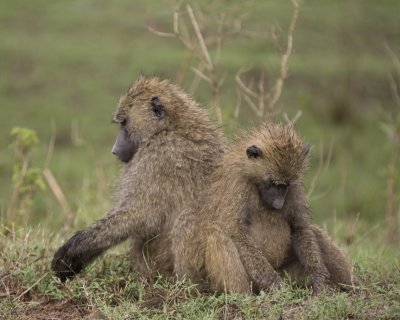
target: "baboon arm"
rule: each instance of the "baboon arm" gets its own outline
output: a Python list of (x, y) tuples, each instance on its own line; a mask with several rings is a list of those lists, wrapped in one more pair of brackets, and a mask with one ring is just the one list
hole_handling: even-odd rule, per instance
[(307, 273), (311, 275), (314, 294), (317, 294), (324, 288), (329, 277), (329, 273), (323, 261), (321, 250), (316, 237), (312, 229), (311, 219), (307, 202), (307, 197), (305, 193), (304, 186), (301, 184), (297, 184), (292, 186), (287, 197), (287, 208), (291, 208), (285, 211), (285, 216), (291, 228), (292, 244), (293, 250), (301, 264), (303, 265)]
[(263, 253), (263, 252), (251, 243), (250, 239), (248, 239), (244, 230), (240, 230), (240, 231), (233, 234), (232, 238), (235, 243), (245, 269), (251, 279), (259, 289), (267, 289), (274, 285), (274, 284), (278, 284), (282, 281), (278, 273), (276, 272)]
[(100, 220), (93, 226), (86, 230), (77, 232), (62, 246), (57, 250), (52, 261), (52, 268), (56, 275), (63, 281), (73, 276), (81, 271), (84, 267), (109, 248), (123, 241), (143, 223), (132, 217), (139, 217), (141, 216), (132, 214), (132, 210), (117, 210), (113, 209), (106, 217)]
[(292, 246), (294, 251), (300, 262), (311, 276), (312, 285), (313, 293), (316, 294), (320, 293), (325, 287), (329, 277), (329, 273), (323, 261), (321, 251), (316, 238), (311, 228), (307, 227), (308, 228), (301, 228), (295, 229), (292, 233)]

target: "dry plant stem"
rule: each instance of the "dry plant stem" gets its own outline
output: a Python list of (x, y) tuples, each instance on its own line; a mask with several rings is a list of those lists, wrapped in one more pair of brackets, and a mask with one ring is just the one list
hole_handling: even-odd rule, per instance
[(397, 72), (400, 74), (400, 60), (397, 56), (393, 51), (387, 42), (384, 43), (385, 47), (385, 48), (389, 56), (392, 61), (392, 62), (395, 67)]
[[(397, 171), (397, 165), (399, 157), (400, 147), (400, 136), (394, 128), (392, 140), (392, 150), (387, 170), (386, 204), (386, 211), (387, 233), (388, 240), (392, 243), (394, 243), (400, 240), (399, 232), (400, 224), (400, 206), (397, 210), (397, 220), (395, 216), (395, 209), (394, 207), (396, 202), (395, 197), (396, 190), (395, 189), (395, 178)], [(398, 106), (400, 106), (400, 99), (399, 86), (393, 75), (389, 75), (389, 83), (394, 102)], [(385, 41), (384, 46), (393, 64), (398, 75), (400, 75), (400, 61), (398, 57), (391, 48), (389, 44)], [(392, 113), (391, 120), (392, 124), (396, 126), (396, 121), (394, 120), (394, 116)]]
[[(273, 117), (276, 113), (276, 105), (281, 95), (284, 82), (287, 77), (289, 59), (292, 53), (293, 43), (293, 36), (299, 13), (299, 9), (300, 5), (298, 0), (292, 0), (294, 10), (288, 32), (286, 51), (282, 54), (280, 65), (280, 74), (273, 87), (267, 95), (265, 93), (265, 77), (264, 73), (261, 73), (257, 86), (257, 93), (251, 89), (252, 85), (251, 84), (245, 85), (241, 79), (241, 75), (249, 70), (241, 68), (235, 77), (236, 84), (241, 89), (243, 98), (251, 109), (256, 115), (259, 118), (264, 120)], [(301, 113), (297, 113), (294, 122), (301, 116)], [(267, 102), (268, 112), (265, 112), (265, 99)]]
[(218, 26), (216, 48), (216, 52), (214, 60), (216, 64), (217, 63), (219, 62), (221, 52), (223, 35), (223, 28), (225, 16), (225, 13), (222, 13), (219, 20)]
[(53, 118), (51, 121), (51, 135), (49, 143), (44, 167), (48, 167), (52, 158), (54, 150), (54, 148), (56, 137), (56, 126)]
[(32, 285), (27, 289), (20, 294), (15, 298), (14, 299), (13, 301), (15, 302), (16, 301), (20, 298), (27, 293), (41, 281), (50, 273), (47, 272)]
[(265, 98), (264, 100), (265, 95), (264, 88), (264, 72), (261, 72), (261, 75), (258, 84), (258, 102), (259, 114), (262, 119), (264, 115), (264, 111), (265, 107), (264, 104)]
[(194, 50), (190, 50), (188, 49), (182, 62), (181, 63), (179, 70), (176, 76), (176, 81), (175, 79), (176, 84), (180, 85), (182, 84), (188, 69), (190, 65), (193, 58), (194, 52)]
[[(200, 77), (196, 75), (193, 79), (189, 90), (192, 95), (195, 93), (200, 83)], [(202, 73), (203, 73), (204, 69), (205, 68), (203, 63), (201, 61), (196, 69)]]
[(190, 5), (187, 5), (187, 10), (194, 30), (201, 50), (201, 56), (204, 61), (205, 67), (209, 71), (210, 76), (206, 76), (198, 70), (194, 69), (196, 74), (211, 84), (213, 97), (214, 97), (214, 106), (217, 120), (221, 125), (222, 121), (222, 113), (220, 103), (220, 84), (216, 77), (215, 67), (212, 61), (206, 45), (198, 24), (192, 9)]
[(398, 225), (395, 219), (394, 210), (394, 205), (395, 201), (394, 198), (394, 194), (396, 169), (396, 164), (398, 161), (398, 152), (395, 148), (392, 153), (390, 161), (388, 167), (387, 188), (386, 193), (386, 220), (388, 228), (388, 240), (392, 243), (399, 240), (397, 235)]
[(203, 57), (204, 58), (206, 63), (206, 67), (211, 71), (213, 68), (213, 64), (206, 46), (202, 35), (199, 26), (195, 17), (192, 9), (190, 5), (187, 5), (187, 10), (193, 26), (196, 36), (198, 40)]
[(241, 106), (242, 99), (242, 95), (239, 89), (237, 87), (236, 89), (237, 97), (235, 110), (234, 113), (234, 119), (237, 120), (238, 120), (240, 110)]
[(288, 64), (289, 59), (292, 53), (293, 41), (293, 36), (295, 28), (299, 13), (299, 2), (296, 0), (292, 0), (294, 10), (289, 28), (287, 40), (287, 45), (286, 50), (281, 59), (280, 72), (280, 76), (275, 83), (271, 91), (268, 95), (268, 107), (270, 113), (275, 109), (275, 106), (281, 95), (283, 85), (286, 78), (287, 78)]
[(303, 112), (300, 110), (298, 110), (295, 115), (292, 119), (288, 119), (290, 118), (288, 116), (286, 112), (285, 114), (284, 112), (283, 117), (287, 124), (288, 123), (295, 124), (302, 115)]
[(326, 160), (324, 160), (324, 149), (323, 142), (321, 142), (319, 152), (319, 163), (318, 168), (316, 172), (311, 181), (309, 189), (307, 195), (308, 199), (310, 198), (315, 188), (317, 182), (320, 176), (325, 172), (326, 172), (330, 164), (330, 162), (332, 155), (333, 147), (333, 143), (332, 140), (329, 146), (328, 153)]
[(46, 181), (60, 205), (62, 209), (63, 214), (68, 224), (68, 225), (72, 227), (74, 223), (74, 217), (70, 209), (69, 205), (63, 192), (61, 188), (57, 182), (54, 176), (48, 168), (44, 168), (42, 173)]
[(257, 98), (257, 94), (250, 89), (245, 85), (241, 79), (241, 75), (246, 72), (250, 70), (251, 69), (246, 69), (241, 68), (235, 77), (235, 80), (240, 89), (246, 94), (254, 98)]

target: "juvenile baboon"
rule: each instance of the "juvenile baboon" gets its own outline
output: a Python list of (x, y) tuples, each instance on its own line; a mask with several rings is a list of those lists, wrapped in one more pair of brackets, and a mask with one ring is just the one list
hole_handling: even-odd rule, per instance
[(302, 181), (307, 162), (310, 146), (304, 143), (290, 125), (279, 125), (267, 123), (262, 128), (244, 136), (232, 146), (230, 151), (223, 156), (207, 187), (192, 208), (183, 211), (172, 231), (173, 247), (175, 258), (175, 272), (179, 275), (186, 275), (194, 282), (208, 284), (213, 290), (243, 293), (265, 289), (282, 281), (280, 274), (286, 272), (299, 282), (306, 276), (311, 276), (311, 283), (314, 294), (318, 294), (326, 285), (328, 280), (351, 286), (352, 280), (351, 266), (325, 232), (311, 222), (306, 196)]
[[(106, 250), (130, 237), (133, 239), (132, 252), (134, 266), (138, 272), (147, 274), (149, 266), (154, 266), (159, 272), (172, 272), (173, 265), (171, 259), (170, 241), (168, 235), (181, 208), (194, 200), (207, 181), (218, 159), (224, 152), (224, 138), (197, 103), (177, 87), (165, 80), (140, 77), (136, 82), (120, 100), (112, 120), (121, 127), (112, 151), (124, 164), (119, 181), (116, 203), (105, 217), (86, 230), (77, 232), (55, 253), (51, 267), (62, 282), (80, 272), (82, 268)], [(144, 243), (149, 256), (149, 262), (143, 256)]]

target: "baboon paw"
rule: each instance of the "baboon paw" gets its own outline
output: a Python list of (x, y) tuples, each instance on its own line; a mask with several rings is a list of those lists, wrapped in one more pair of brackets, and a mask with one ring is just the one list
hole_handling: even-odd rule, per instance
[(260, 288), (264, 289), (268, 289), (274, 286), (281, 286), (283, 285), (283, 281), (281, 277), (277, 274), (272, 274), (261, 279), (261, 280), (259, 283)]
[(61, 247), (55, 254), (51, 265), (52, 269), (57, 277), (64, 283), (68, 278), (72, 278), (82, 270), (82, 264), (76, 259), (69, 257), (65, 252), (64, 247)]
[(324, 279), (312, 277), (312, 282), (311, 286), (312, 290), (312, 295), (314, 296), (318, 296), (324, 292), (328, 292), (330, 291), (328, 286)]

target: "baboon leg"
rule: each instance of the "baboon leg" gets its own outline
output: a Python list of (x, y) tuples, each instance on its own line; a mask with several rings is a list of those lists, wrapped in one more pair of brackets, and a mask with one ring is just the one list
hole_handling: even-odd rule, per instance
[(155, 238), (148, 241), (144, 244), (145, 250), (145, 257), (148, 257), (149, 261), (148, 262), (152, 273), (155, 270), (159, 273), (165, 276), (170, 276), (173, 272), (173, 259), (171, 250), (172, 242), (170, 238), (163, 232)]
[(357, 281), (353, 276), (351, 263), (346, 259), (344, 255), (331, 239), (328, 234), (317, 225), (312, 225), (312, 229), (315, 234), (320, 247), (324, 262), (330, 274), (330, 280), (334, 283), (340, 286), (345, 289), (355, 284)]
[(147, 260), (147, 246), (143, 245), (145, 244), (144, 240), (138, 237), (133, 237), (132, 241), (131, 252), (132, 266), (134, 270), (138, 273), (143, 276), (147, 276), (147, 275), (150, 271), (150, 269)]
[(219, 292), (241, 293), (243, 294), (252, 292), (251, 282), (243, 265), (237, 249), (231, 238), (218, 226), (213, 226), (207, 239), (205, 263), (205, 267), (212, 289)]
[(127, 218), (124, 212), (109, 215), (99, 221), (92, 227), (83, 231), (79, 231), (73, 236), (62, 246), (57, 250), (52, 261), (52, 268), (56, 275), (63, 281), (73, 276), (81, 271), (84, 267), (109, 248), (127, 239), (131, 231), (131, 225), (126, 222)]
[[(194, 283), (199, 285), (204, 283), (202, 271), (204, 268), (204, 257), (205, 251), (204, 240), (202, 241), (196, 238), (197, 233), (193, 232), (194, 224), (188, 226), (186, 228), (182, 228), (182, 232), (175, 232), (173, 236), (173, 244), (174, 270), (175, 274), (179, 277), (185, 276)], [(186, 224), (179, 224), (184, 226), (186, 227)]]

